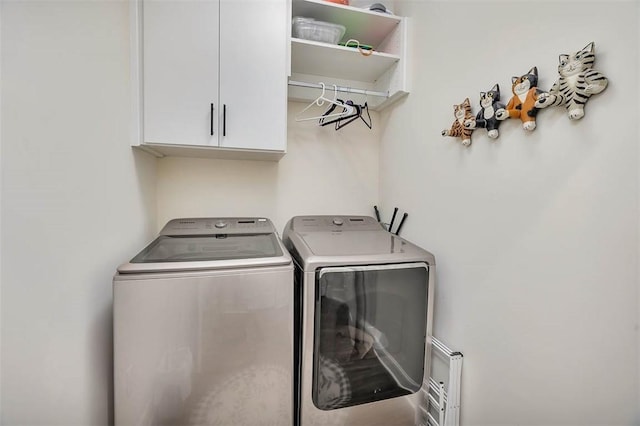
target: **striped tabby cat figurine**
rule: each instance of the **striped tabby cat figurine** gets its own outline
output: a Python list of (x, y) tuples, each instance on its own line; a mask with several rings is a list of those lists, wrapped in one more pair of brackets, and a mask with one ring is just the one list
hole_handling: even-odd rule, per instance
[(525, 74), (519, 77), (512, 77), (512, 91), (514, 95), (510, 100), (506, 107), (497, 111), (496, 116), (498, 120), (504, 120), (508, 118), (520, 118), (523, 124), (524, 130), (533, 131), (536, 127), (536, 117), (538, 110), (535, 104), (541, 91), (537, 90), (538, 72), (535, 66)]
[(450, 129), (446, 129), (441, 132), (442, 136), (449, 136), (461, 138), (462, 145), (467, 146), (471, 145), (471, 136), (473, 129), (464, 127), (465, 120), (473, 119), (474, 117), (471, 111), (471, 107), (469, 99), (467, 97), (462, 103), (454, 106), (454, 115), (455, 119)]
[(581, 50), (570, 55), (564, 54), (559, 56), (558, 72), (560, 77), (553, 85), (549, 93), (541, 93), (536, 103), (536, 107), (541, 108), (552, 106), (564, 105), (568, 111), (568, 115), (571, 120), (578, 120), (584, 116), (584, 107), (590, 96), (602, 92), (608, 84), (607, 78), (599, 72), (592, 69), (595, 59), (594, 42), (591, 42)]
[(495, 84), (489, 92), (480, 92), (480, 106), (481, 108), (475, 118), (465, 120), (464, 126), (469, 129), (482, 128), (487, 128), (489, 138), (496, 139), (499, 135), (499, 127), (502, 122), (497, 119), (496, 112), (499, 109), (504, 109), (505, 105), (500, 102), (500, 89), (498, 84)]

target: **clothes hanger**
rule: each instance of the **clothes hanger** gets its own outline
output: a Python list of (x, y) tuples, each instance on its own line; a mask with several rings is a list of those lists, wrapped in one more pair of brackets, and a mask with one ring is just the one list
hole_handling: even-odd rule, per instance
[[(352, 106), (341, 103), (336, 100), (332, 100), (325, 97), (325, 84), (321, 82), (319, 83), (322, 87), (322, 92), (320, 96), (301, 111), (296, 115), (295, 121), (299, 122), (302, 121), (314, 120), (318, 120), (322, 118), (337, 117), (343, 115), (348, 115), (352, 114), (354, 109)], [(326, 102), (339, 106), (344, 107), (343, 111), (336, 113), (332, 113), (325, 116), (326, 112), (319, 116), (307, 117), (301, 117), (306, 111), (315, 106), (322, 106)], [(337, 85), (336, 87), (336, 95), (337, 93)]]
[(341, 116), (334, 118), (330, 120), (323, 120), (320, 125), (325, 126), (331, 124), (337, 123), (343, 120), (346, 120), (359, 115), (359, 110), (358, 112), (359, 105), (355, 104), (350, 100), (346, 100), (348, 101), (344, 102), (345, 107), (350, 107), (353, 109), (351, 113), (346, 113)]
[(335, 130), (338, 130), (342, 128), (356, 120), (362, 116), (362, 106), (357, 104), (355, 104), (356, 112), (353, 114), (340, 120), (336, 121), (335, 126)]
[(338, 99), (337, 91), (337, 87), (334, 83), (334, 101), (329, 108), (323, 115), (319, 120), (319, 125), (324, 125), (325, 120), (330, 117), (334, 116), (333, 111), (338, 107), (342, 108), (341, 114), (348, 115), (348, 107), (352, 107), (344, 104), (346, 103), (342, 99)]
[[(351, 114), (345, 114), (344, 116), (338, 117), (328, 121), (322, 121), (320, 125), (324, 126), (335, 123), (335, 130), (338, 130), (343, 127), (349, 124), (358, 119), (361, 119), (370, 130), (372, 127), (372, 121), (370, 115), (367, 101), (364, 105), (355, 104), (352, 100), (345, 101), (345, 105), (351, 106), (356, 110)], [(365, 120), (363, 113), (366, 112), (367, 117)]]
[[(335, 130), (338, 130), (348, 124), (354, 121), (358, 118), (362, 120), (369, 129), (372, 129), (372, 121), (369, 113), (367, 92), (365, 90), (365, 101), (364, 105), (357, 105), (357, 110), (358, 112), (357, 117), (355, 116), (347, 121), (338, 121), (336, 124)], [(366, 112), (367, 119), (364, 118), (363, 112)]]
[(371, 117), (369, 113), (368, 100), (368, 95), (366, 91), (365, 92), (365, 102), (362, 109), (366, 110), (366, 111), (368, 122), (364, 118), (361, 114), (361, 118), (365, 124), (369, 129), (372, 129), (372, 121)]
[[(355, 105), (358, 112), (357, 116), (352, 117), (347, 121), (341, 120), (336, 123), (335, 131), (360, 118), (365, 124), (369, 129), (372, 129), (372, 123), (367, 102), (363, 105)], [(366, 110), (367, 119), (364, 118), (363, 113)]]
[[(372, 129), (372, 122), (371, 117), (369, 113), (368, 100), (367, 92), (365, 91), (365, 104), (360, 106), (360, 113), (359, 117), (365, 124), (369, 129)], [(364, 112), (366, 112), (367, 118), (367, 119), (364, 118), (363, 113)], [(336, 130), (340, 129), (338, 127)]]

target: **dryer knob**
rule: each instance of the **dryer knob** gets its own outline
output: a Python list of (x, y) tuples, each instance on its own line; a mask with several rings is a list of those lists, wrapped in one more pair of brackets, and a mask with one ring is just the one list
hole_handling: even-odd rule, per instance
[(227, 223), (225, 222), (220, 221), (215, 224), (215, 227), (219, 229), (225, 228), (227, 225)]
[(333, 224), (338, 226), (342, 226), (344, 223), (344, 221), (342, 219), (338, 218), (334, 218), (333, 220)]

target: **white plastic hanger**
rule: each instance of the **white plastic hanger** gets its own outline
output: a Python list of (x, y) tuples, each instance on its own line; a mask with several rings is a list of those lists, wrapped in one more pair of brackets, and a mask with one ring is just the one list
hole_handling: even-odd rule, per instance
[[(302, 121), (326, 119), (327, 118), (335, 117), (352, 114), (354, 110), (352, 106), (342, 103), (337, 100), (337, 87), (338, 86), (334, 85), (334, 99), (332, 100), (325, 97), (325, 84), (321, 82), (319, 83), (322, 87), (322, 92), (320, 96), (310, 104), (297, 114), (295, 120), (298, 122)], [(341, 107), (343, 109), (338, 112), (326, 115), (322, 115), (310, 117), (302, 117), (303, 114), (309, 109), (314, 106), (323, 106), (325, 102)]]

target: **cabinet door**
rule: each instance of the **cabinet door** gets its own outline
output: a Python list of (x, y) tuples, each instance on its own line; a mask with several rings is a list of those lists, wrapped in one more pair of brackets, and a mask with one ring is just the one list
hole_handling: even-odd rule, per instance
[(143, 27), (143, 95), (144, 141), (151, 143), (180, 144), (206, 146), (218, 146), (217, 116), (218, 106), (219, 0), (181, 1), (145, 0), (142, 5)]
[(285, 151), (286, 146), (287, 104), (287, 29), (290, 24), (287, 14), (287, 0), (221, 0), (220, 9), (220, 103), (226, 110), (226, 114), (220, 109), (221, 128), (220, 147)]

